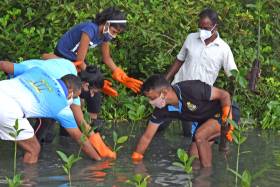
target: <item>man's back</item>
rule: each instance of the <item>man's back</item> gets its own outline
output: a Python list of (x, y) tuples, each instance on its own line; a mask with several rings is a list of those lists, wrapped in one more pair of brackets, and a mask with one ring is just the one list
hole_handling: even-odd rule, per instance
[(57, 80), (51, 77), (45, 72), (39, 68), (31, 68), (31, 69), (13, 79), (9, 80), (0, 81), (0, 88), (1, 92), (9, 96), (17, 102), (21, 107), (26, 117), (47, 117), (54, 118), (57, 114), (60, 111), (67, 106), (67, 89), (65, 85), (61, 80)]
[(14, 75), (17, 76), (20, 72), (21, 74), (22, 69), (26, 70), (34, 67), (38, 67), (42, 69), (47, 72), (52, 77), (56, 79), (60, 79), (63, 76), (69, 74), (77, 75), (77, 71), (73, 63), (70, 61), (66, 59), (60, 58), (55, 59), (43, 60), (37, 59), (25, 60), (19, 64), (15, 64), (14, 69)]

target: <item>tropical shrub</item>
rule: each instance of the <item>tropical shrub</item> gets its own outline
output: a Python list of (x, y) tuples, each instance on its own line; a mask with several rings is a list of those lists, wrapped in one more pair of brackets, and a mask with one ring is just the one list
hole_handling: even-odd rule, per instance
[[(252, 0), (241, 1), (237, 0), (214, 0), (196, 1), (186, 0), (176, 1), (154, 0), (141, 1), (123, 0), (75, 0), (71, 1), (61, 0), (38, 1), (32, 0), (1, 0), (0, 5), (0, 59), (7, 59), (13, 61), (20, 61), (24, 59), (39, 58), (43, 52), (52, 52), (60, 36), (72, 26), (85, 20), (91, 20), (96, 13), (109, 6), (117, 6), (127, 13), (128, 25), (127, 32), (121, 35), (111, 43), (112, 56), (115, 62), (131, 75), (143, 80), (153, 73), (164, 73), (175, 58), (188, 34), (197, 31), (198, 13), (206, 7), (213, 7), (219, 14), (220, 19), (219, 28), (219, 34), (231, 47), (240, 72), (245, 76), (250, 69), (253, 61), (256, 57), (257, 41), (258, 16), (261, 16), (261, 33), (260, 56), (262, 75), (258, 83), (259, 95), (252, 94), (246, 89), (237, 89), (236, 98), (244, 114), (250, 113), (252, 117), (260, 121), (263, 113), (267, 110), (264, 106), (271, 100), (279, 100), (280, 90), (279, 82), (280, 78), (279, 68), (280, 50), (280, 17), (279, 0), (261, 1), (261, 7), (257, 7)], [(116, 99), (107, 98), (102, 112), (112, 110), (114, 105), (119, 107), (110, 117), (109, 112), (103, 115), (107, 119), (128, 119), (128, 109), (120, 109), (125, 104)], [(87, 58), (90, 63), (98, 64), (107, 77), (111, 77), (111, 73), (101, 61), (100, 49), (95, 49), (88, 54)], [(134, 94), (113, 81), (114, 86), (121, 92), (120, 99)], [(217, 82), (217, 86), (226, 88), (228, 82), (222, 72)], [(142, 104), (146, 104), (144, 100), (138, 101)]]

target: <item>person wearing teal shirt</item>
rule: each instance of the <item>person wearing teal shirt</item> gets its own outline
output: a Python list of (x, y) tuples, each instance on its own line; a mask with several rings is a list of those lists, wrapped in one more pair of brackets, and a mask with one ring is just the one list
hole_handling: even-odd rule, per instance
[[(13, 75), (13, 76), (17, 76), (29, 69), (33, 67), (38, 67), (46, 71), (48, 75), (49, 75), (57, 79), (67, 74), (77, 75), (77, 71), (74, 65), (71, 61), (64, 59), (60, 58), (58, 59), (40, 60), (36, 59), (24, 61), (19, 64), (6, 61), (0, 61), (0, 70)], [(88, 89), (91, 93), (91, 91), (95, 92), (99, 90), (103, 87), (104, 81), (103, 75), (97, 69), (92, 66), (88, 66), (85, 70), (79, 73), (80, 76), (83, 82), (83, 88)], [(95, 133), (91, 130), (89, 137), (92, 145), (98, 152), (102, 157), (106, 157), (115, 158), (116, 156), (105, 144), (100, 137), (99, 133)], [(79, 125), (83, 124), (88, 131), (92, 128), (84, 119), (79, 100), (80, 99), (74, 98), (74, 101), (70, 103), (70, 107), (74, 115), (76, 121)], [(43, 123), (50, 123), (45, 120), (42, 120)], [(47, 128), (54, 126), (48, 125), (50, 126), (42, 127)], [(99, 142), (98, 144), (95, 142)]]
[[(0, 81), (0, 139), (5, 140), (9, 140), (11, 141), (15, 139), (19, 146), (25, 150), (23, 161), (30, 164), (37, 163), (40, 150), (40, 145), (34, 133), (34, 131), (27, 119), (28, 118), (33, 117), (52, 118), (60, 122), (61, 126), (65, 127), (70, 136), (76, 141), (81, 144), (84, 152), (91, 158), (96, 160), (100, 160), (100, 157), (87, 139), (83, 143), (80, 141), (82, 134), (77, 125), (69, 104), (73, 98), (78, 97), (81, 91), (81, 87), (82, 83), (78, 77), (74, 75), (68, 74), (64, 76), (60, 79), (56, 79), (50, 76), (46, 72), (39, 68), (35, 67), (19, 73), (18, 76), (12, 79)], [(18, 127), (22, 130), (16, 138), (13, 137), (9, 134), (14, 131), (14, 124), (18, 121)]]

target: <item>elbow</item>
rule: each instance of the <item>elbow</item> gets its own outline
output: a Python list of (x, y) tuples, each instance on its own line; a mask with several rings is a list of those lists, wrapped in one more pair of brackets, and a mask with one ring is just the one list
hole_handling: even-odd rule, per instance
[(223, 96), (223, 100), (226, 101), (230, 102), (230, 99), (231, 97), (229, 93), (230, 92), (224, 91)]
[(0, 61), (0, 70), (4, 71), (5, 69), (5, 65), (4, 61)]

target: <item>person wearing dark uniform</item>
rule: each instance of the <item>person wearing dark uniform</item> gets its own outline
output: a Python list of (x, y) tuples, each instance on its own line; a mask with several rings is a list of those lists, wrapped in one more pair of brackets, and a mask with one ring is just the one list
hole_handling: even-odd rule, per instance
[[(195, 156), (200, 159), (201, 167), (211, 167), (212, 155), (211, 145), (213, 144), (215, 138), (219, 136), (221, 131), (220, 124), (221, 121), (226, 122), (229, 112), (231, 115), (231, 102), (229, 93), (224, 90), (211, 86), (198, 80), (193, 80), (183, 81), (172, 85), (161, 75), (153, 75), (144, 82), (142, 89), (142, 93), (149, 99), (149, 103), (155, 108), (145, 132), (140, 139), (138, 143), (135, 151), (132, 155), (132, 159), (137, 160), (143, 159), (143, 155), (160, 125), (169, 119), (179, 119), (183, 121), (192, 121), (192, 133), (193, 141), (190, 146), (189, 153), (191, 156)], [(232, 130), (229, 130), (227, 134), (227, 139), (231, 141)]]

